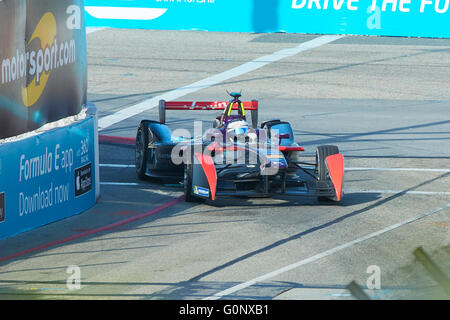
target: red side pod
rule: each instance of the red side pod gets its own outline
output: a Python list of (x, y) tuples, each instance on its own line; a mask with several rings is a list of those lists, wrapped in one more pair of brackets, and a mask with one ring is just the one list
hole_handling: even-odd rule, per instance
[(327, 164), (329, 173), (331, 179), (336, 193), (336, 197), (337, 201), (341, 201), (342, 191), (343, 182), (344, 168), (344, 160), (343, 156), (340, 152), (339, 154), (329, 155), (325, 160)]
[(210, 156), (197, 153), (194, 154), (201, 165), (204, 172), (208, 181), (209, 186), (211, 191), (211, 200), (215, 200), (215, 196), (217, 184), (217, 175), (213, 160)]

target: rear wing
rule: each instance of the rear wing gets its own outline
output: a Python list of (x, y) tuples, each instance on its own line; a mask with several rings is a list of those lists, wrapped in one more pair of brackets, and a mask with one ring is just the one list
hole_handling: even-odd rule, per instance
[[(160, 100), (159, 105), (159, 120), (163, 125), (166, 121), (166, 110), (192, 110), (196, 111), (205, 110), (225, 110), (230, 102), (226, 101), (216, 101), (212, 102), (204, 101), (170, 101)], [(259, 101), (255, 100), (250, 101), (243, 101), (242, 103), (245, 111), (251, 111), (251, 119), (253, 128), (257, 129), (258, 123), (258, 102)], [(233, 110), (238, 110), (238, 106), (236, 102), (231, 109)]]

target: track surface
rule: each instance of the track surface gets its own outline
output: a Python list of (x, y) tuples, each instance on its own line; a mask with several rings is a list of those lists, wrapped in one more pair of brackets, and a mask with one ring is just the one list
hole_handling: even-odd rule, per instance
[[(428, 252), (439, 252), (434, 259), (445, 270), (449, 270), (450, 170), (450, 40), (359, 37), (348, 36), (325, 45), (293, 55), (186, 96), (180, 100), (227, 100), (226, 90), (243, 90), (244, 98), (260, 100), (260, 121), (275, 118), (286, 119), (293, 124), (297, 141), (306, 148), (305, 157), (312, 157), (318, 144), (337, 144), (346, 157), (345, 198), (340, 205), (322, 204), (311, 198), (223, 199), (214, 204), (191, 205), (177, 200), (183, 192), (179, 186), (157, 181), (139, 182), (134, 174), (134, 147), (115, 144), (100, 144), (101, 180), (101, 199), (94, 208), (80, 215), (1, 241), (0, 268), (0, 298), (31, 297), (74, 299), (198, 299), (211, 298), (242, 299), (352, 299), (345, 286), (354, 279), (364, 287), (369, 276), (366, 269), (374, 264), (381, 269), (381, 290), (366, 290), (374, 298), (389, 299), (426, 298), (439, 295), (437, 284), (423, 271), (415, 271), (415, 277), (404, 268), (414, 262), (412, 251), (420, 245)], [(89, 97), (99, 108), (101, 118), (133, 105), (242, 65), (250, 61), (319, 37), (311, 35), (215, 33), (103, 29), (88, 35)], [(155, 108), (103, 129), (101, 134), (134, 138), (139, 120), (158, 118)], [(169, 127), (192, 130), (194, 120), (200, 120), (209, 128), (215, 113), (168, 112)], [(77, 265), (81, 272), (81, 290), (69, 290), (66, 286), (67, 266)]]

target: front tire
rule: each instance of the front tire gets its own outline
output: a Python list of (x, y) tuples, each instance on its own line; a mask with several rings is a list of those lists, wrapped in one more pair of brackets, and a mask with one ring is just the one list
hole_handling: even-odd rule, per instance
[(325, 181), (329, 179), (330, 179), (327, 166), (325, 162), (326, 158), (331, 155), (338, 154), (339, 150), (337, 146), (331, 145), (324, 145), (322, 146), (318, 146), (316, 150), (316, 172), (318, 176), (319, 181)]
[[(322, 146), (318, 146), (316, 150), (316, 173), (319, 181), (328, 181), (331, 179), (329, 175), (328, 169), (325, 160), (330, 155), (338, 154), (339, 150), (337, 146), (331, 145), (324, 145)], [(327, 202), (332, 201), (335, 199), (328, 197), (320, 196), (316, 199), (321, 202)]]
[(193, 173), (193, 164), (186, 164), (184, 167), (184, 198), (186, 202), (195, 202), (199, 203), (207, 201), (205, 200), (207, 199), (196, 197), (194, 196), (192, 191), (193, 189), (193, 179), (192, 181)]
[(143, 121), (139, 125), (136, 136), (135, 159), (135, 163), (136, 171), (137, 175), (140, 180), (146, 180), (146, 172), (149, 153), (148, 151), (149, 137), (149, 130), (148, 123)]

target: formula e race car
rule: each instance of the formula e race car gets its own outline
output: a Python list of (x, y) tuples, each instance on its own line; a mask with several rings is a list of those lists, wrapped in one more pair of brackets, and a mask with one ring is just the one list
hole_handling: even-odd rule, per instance
[[(343, 195), (343, 183), (344, 163), (343, 156), (335, 145), (323, 145), (316, 148), (315, 162), (300, 162), (300, 153), (305, 150), (295, 142), (293, 131), (289, 123), (277, 119), (263, 122), (258, 127), (258, 101), (240, 101), (241, 93), (230, 93), (232, 99), (228, 101), (200, 102), (159, 101), (159, 121), (149, 120), (142, 120), (137, 130), (135, 156), (135, 164), (138, 178), (143, 180), (147, 177), (174, 178), (184, 185), (184, 198), (188, 202), (196, 202), (215, 199), (221, 196), (269, 196), (275, 194), (316, 197), (320, 200), (327, 199), (339, 202)], [(215, 118), (212, 127), (197, 137), (187, 134), (179, 136), (173, 134), (166, 124), (166, 110), (222, 110), (221, 114)], [(247, 122), (246, 110), (250, 112), (251, 126)]]

